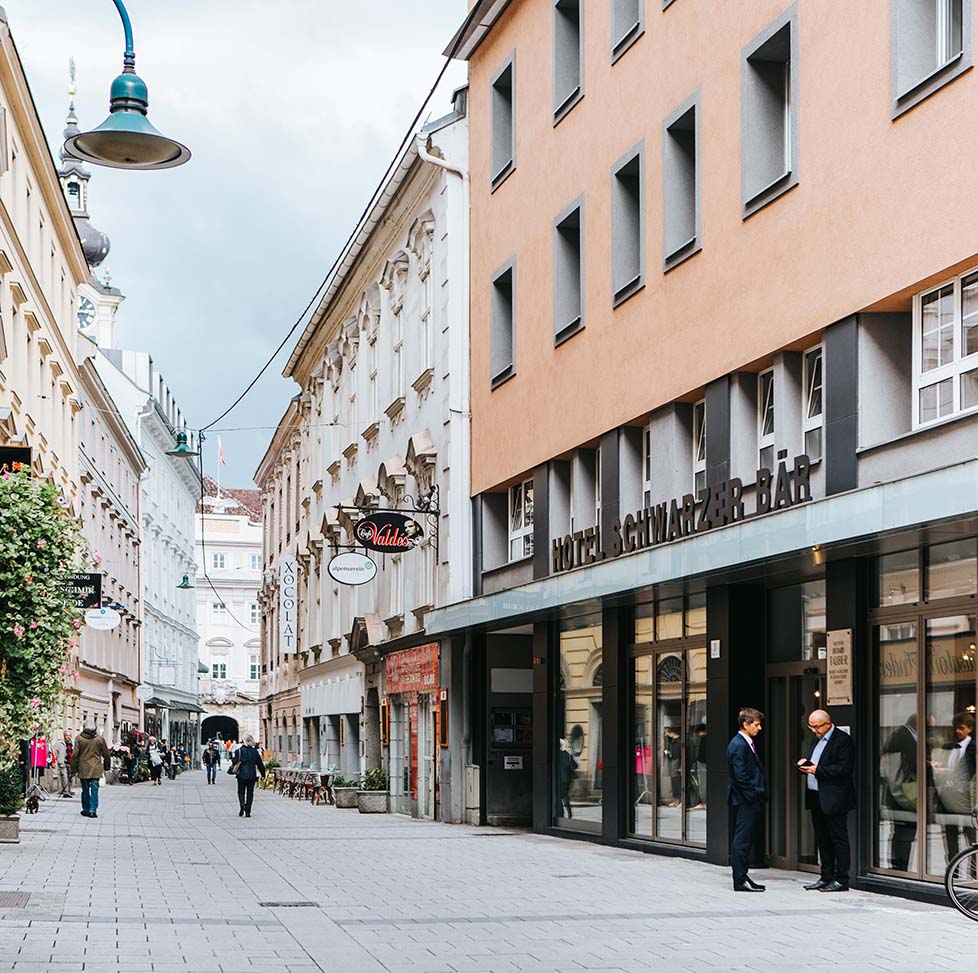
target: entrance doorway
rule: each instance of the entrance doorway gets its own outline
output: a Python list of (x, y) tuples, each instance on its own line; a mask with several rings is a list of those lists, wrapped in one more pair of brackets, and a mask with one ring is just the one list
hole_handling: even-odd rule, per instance
[(436, 815), (436, 760), (437, 749), (435, 707), (431, 704), (433, 697), (429, 694), (418, 694), (418, 761), (419, 767), (417, 805), (419, 818), (434, 819)]
[(818, 869), (817, 852), (811, 818), (805, 807), (806, 776), (794, 769), (797, 760), (808, 755), (813, 739), (807, 728), (808, 715), (825, 704), (825, 665), (821, 664), (768, 666), (768, 695), (765, 724), (766, 744), (766, 764), (769, 780), (769, 798), (767, 824), (767, 859), (775, 867), (813, 871)]
[(206, 743), (213, 738), (225, 741), (239, 740), (239, 726), (237, 720), (228, 716), (218, 715), (212, 715), (205, 718), (201, 725), (201, 743)]

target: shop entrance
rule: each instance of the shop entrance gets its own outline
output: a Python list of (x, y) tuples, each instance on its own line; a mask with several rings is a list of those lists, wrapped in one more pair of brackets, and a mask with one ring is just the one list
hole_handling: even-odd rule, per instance
[(806, 777), (794, 768), (797, 760), (808, 755), (813, 739), (807, 728), (807, 715), (825, 704), (825, 663), (768, 666), (766, 718), (763, 726), (766, 738), (765, 761), (769, 779), (769, 798), (767, 822), (767, 860), (776, 867), (818, 871), (817, 852), (811, 818), (805, 807)]
[(436, 726), (436, 708), (433, 704), (433, 697), (429, 694), (418, 694), (418, 757), (419, 769), (417, 785), (418, 789), (417, 804), (419, 817), (433, 820), (436, 816), (436, 761), (437, 749)]

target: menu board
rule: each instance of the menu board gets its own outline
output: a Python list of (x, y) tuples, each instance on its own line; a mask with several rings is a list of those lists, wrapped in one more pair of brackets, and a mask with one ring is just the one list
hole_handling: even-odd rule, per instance
[(491, 715), (491, 746), (495, 749), (529, 749), (532, 745), (532, 708), (493, 708)]

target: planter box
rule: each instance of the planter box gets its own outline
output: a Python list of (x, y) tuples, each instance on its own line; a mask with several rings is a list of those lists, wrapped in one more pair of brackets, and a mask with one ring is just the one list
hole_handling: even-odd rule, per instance
[(357, 806), (360, 813), (387, 813), (388, 809), (388, 791), (365, 791), (361, 790), (357, 792)]
[(334, 789), (335, 806), (338, 808), (352, 809), (358, 807), (357, 796), (357, 787), (338, 787)]
[(20, 814), (14, 814), (12, 815), (0, 815), (0, 843), (20, 843), (19, 828)]

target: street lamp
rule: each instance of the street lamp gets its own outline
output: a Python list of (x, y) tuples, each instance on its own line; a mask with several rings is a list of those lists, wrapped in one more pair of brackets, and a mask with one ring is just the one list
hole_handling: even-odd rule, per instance
[(113, 81), (110, 91), (110, 113), (107, 119), (95, 129), (72, 136), (65, 143), (65, 151), (72, 157), (98, 165), (131, 170), (155, 170), (176, 167), (189, 161), (191, 154), (187, 147), (162, 135), (148, 120), (148, 90), (146, 84), (135, 72), (135, 59), (131, 22), (122, 0), (113, 0), (123, 22), (126, 46), (123, 73)]
[(189, 582), (189, 577), (186, 573), (182, 578), (182, 580), (176, 587), (180, 590), (192, 590), (195, 586)]
[(176, 444), (174, 448), (166, 451), (167, 456), (182, 458), (192, 458), (199, 455), (199, 451), (194, 451), (189, 447), (187, 433), (181, 430), (176, 433)]

